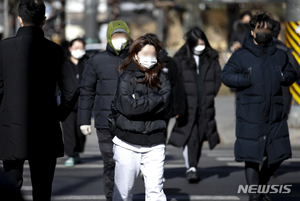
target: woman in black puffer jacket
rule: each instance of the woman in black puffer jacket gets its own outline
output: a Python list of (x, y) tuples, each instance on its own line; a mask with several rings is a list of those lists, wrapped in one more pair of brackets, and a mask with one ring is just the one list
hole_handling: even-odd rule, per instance
[(164, 134), (166, 130), (166, 123), (164, 120), (164, 116), (168, 108), (171, 88), (170, 83), (165, 74), (161, 70), (163, 66), (158, 57), (161, 48), (159, 44), (150, 37), (144, 36), (135, 40), (131, 46), (129, 54), (120, 68), (121, 74), (118, 81), (117, 90), (112, 105), (112, 111), (115, 115), (116, 127), (114, 131), (115, 137), (113, 140), (114, 144), (114, 159), (116, 163), (115, 170), (115, 183), (113, 201), (129, 200), (132, 196), (131, 191), (134, 185), (135, 180), (141, 170), (145, 179), (146, 195), (146, 200), (166, 201), (166, 197), (163, 191), (163, 178), (165, 151), (165, 139)]

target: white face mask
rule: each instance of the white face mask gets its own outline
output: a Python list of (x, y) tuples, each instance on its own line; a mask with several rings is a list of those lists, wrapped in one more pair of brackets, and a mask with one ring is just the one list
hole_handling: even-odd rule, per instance
[(200, 55), (203, 51), (205, 49), (205, 45), (196, 45), (198, 46), (194, 47), (194, 51), (193, 49), (195, 55)]
[(127, 39), (125, 38), (115, 38), (117, 39), (112, 39), (112, 43), (115, 49), (119, 51), (120, 50), (123, 48), (127, 41)]
[(71, 55), (76, 59), (80, 59), (81, 58), (86, 54), (85, 50), (79, 49), (75, 50), (73, 50), (71, 51)]
[[(135, 58), (136, 58), (136, 59), (140, 64), (142, 66), (148, 69), (150, 69), (155, 66), (156, 63), (157, 65), (157, 61), (156, 57), (144, 56), (139, 56), (138, 58), (137, 54)], [(139, 60), (137, 59), (139, 58)]]

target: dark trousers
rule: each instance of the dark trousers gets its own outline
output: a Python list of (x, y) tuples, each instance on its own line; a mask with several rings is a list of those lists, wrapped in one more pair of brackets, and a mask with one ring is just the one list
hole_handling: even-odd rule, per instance
[(112, 143), (113, 136), (109, 130), (110, 129), (97, 129), (98, 143), (99, 143), (100, 151), (103, 159), (104, 169), (103, 167), (104, 186), (104, 190), (106, 197), (107, 201), (111, 201), (113, 196), (114, 183), (114, 179), (115, 163), (113, 159), (113, 141)]
[[(32, 191), (33, 201), (51, 201), (52, 184), (55, 170), (56, 162), (56, 158), (47, 158), (47, 160), (35, 159), (30, 159), (29, 162), (32, 186), (33, 190)], [(16, 187), (17, 189), (21, 189), (23, 182), (23, 168), (25, 160), (12, 160), (10, 161), (3, 161), (3, 167), (4, 171), (10, 180)]]
[(200, 159), (201, 156), (203, 143), (205, 138), (204, 135), (204, 126), (201, 119), (197, 113), (195, 120), (191, 133), (186, 145), (187, 146), (187, 150), (188, 160), (189, 167), (194, 167), (196, 168)]
[(86, 136), (81, 132), (80, 127), (81, 126), (77, 125), (77, 113), (75, 112), (71, 112), (67, 119), (63, 122), (62, 123), (63, 132), (64, 140), (64, 145), (66, 154), (70, 157), (74, 157), (75, 155), (75, 153), (80, 153), (84, 151), (84, 147), (86, 139)]
[(245, 162), (245, 170), (246, 180), (248, 185), (267, 185), (271, 177), (279, 167), (281, 165), (282, 161), (278, 162), (274, 164), (269, 164), (268, 161), (268, 157), (264, 162), (260, 170), (259, 167), (260, 163), (249, 162)]
[(17, 189), (14, 184), (10, 181), (6, 174), (2, 172), (2, 170), (0, 167), (0, 192), (1, 200), (7, 200), (20, 201), (24, 201), (21, 194), (20, 189)]

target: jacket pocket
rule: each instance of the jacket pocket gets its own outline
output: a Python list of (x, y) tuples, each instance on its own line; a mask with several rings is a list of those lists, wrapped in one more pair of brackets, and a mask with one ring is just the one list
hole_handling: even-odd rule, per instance
[(287, 115), (285, 107), (283, 102), (283, 98), (280, 96), (276, 96), (272, 98), (272, 104), (271, 109), (272, 113), (271, 118), (271, 122), (279, 122), (285, 119)]
[(250, 96), (242, 96), (238, 102), (237, 103), (237, 118), (243, 121), (251, 123), (257, 123), (261, 121), (262, 121), (262, 105), (263, 97), (257, 96), (256, 97)]
[(274, 69), (274, 73), (273, 71), (274, 76), (274, 80), (278, 82), (282, 82), (283, 80), (283, 74), (281, 70), (281, 67), (279, 66), (275, 66)]

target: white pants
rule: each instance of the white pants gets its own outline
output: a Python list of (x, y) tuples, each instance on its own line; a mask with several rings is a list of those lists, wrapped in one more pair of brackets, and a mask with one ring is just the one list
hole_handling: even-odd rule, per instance
[(143, 173), (146, 192), (145, 201), (166, 201), (166, 197), (163, 191), (163, 176), (164, 170), (165, 148), (154, 148), (147, 152), (139, 153), (122, 147), (115, 144), (113, 148), (114, 153), (115, 167), (115, 184), (114, 188), (113, 201), (132, 201), (133, 198), (132, 191), (135, 181), (138, 176), (140, 171)]

